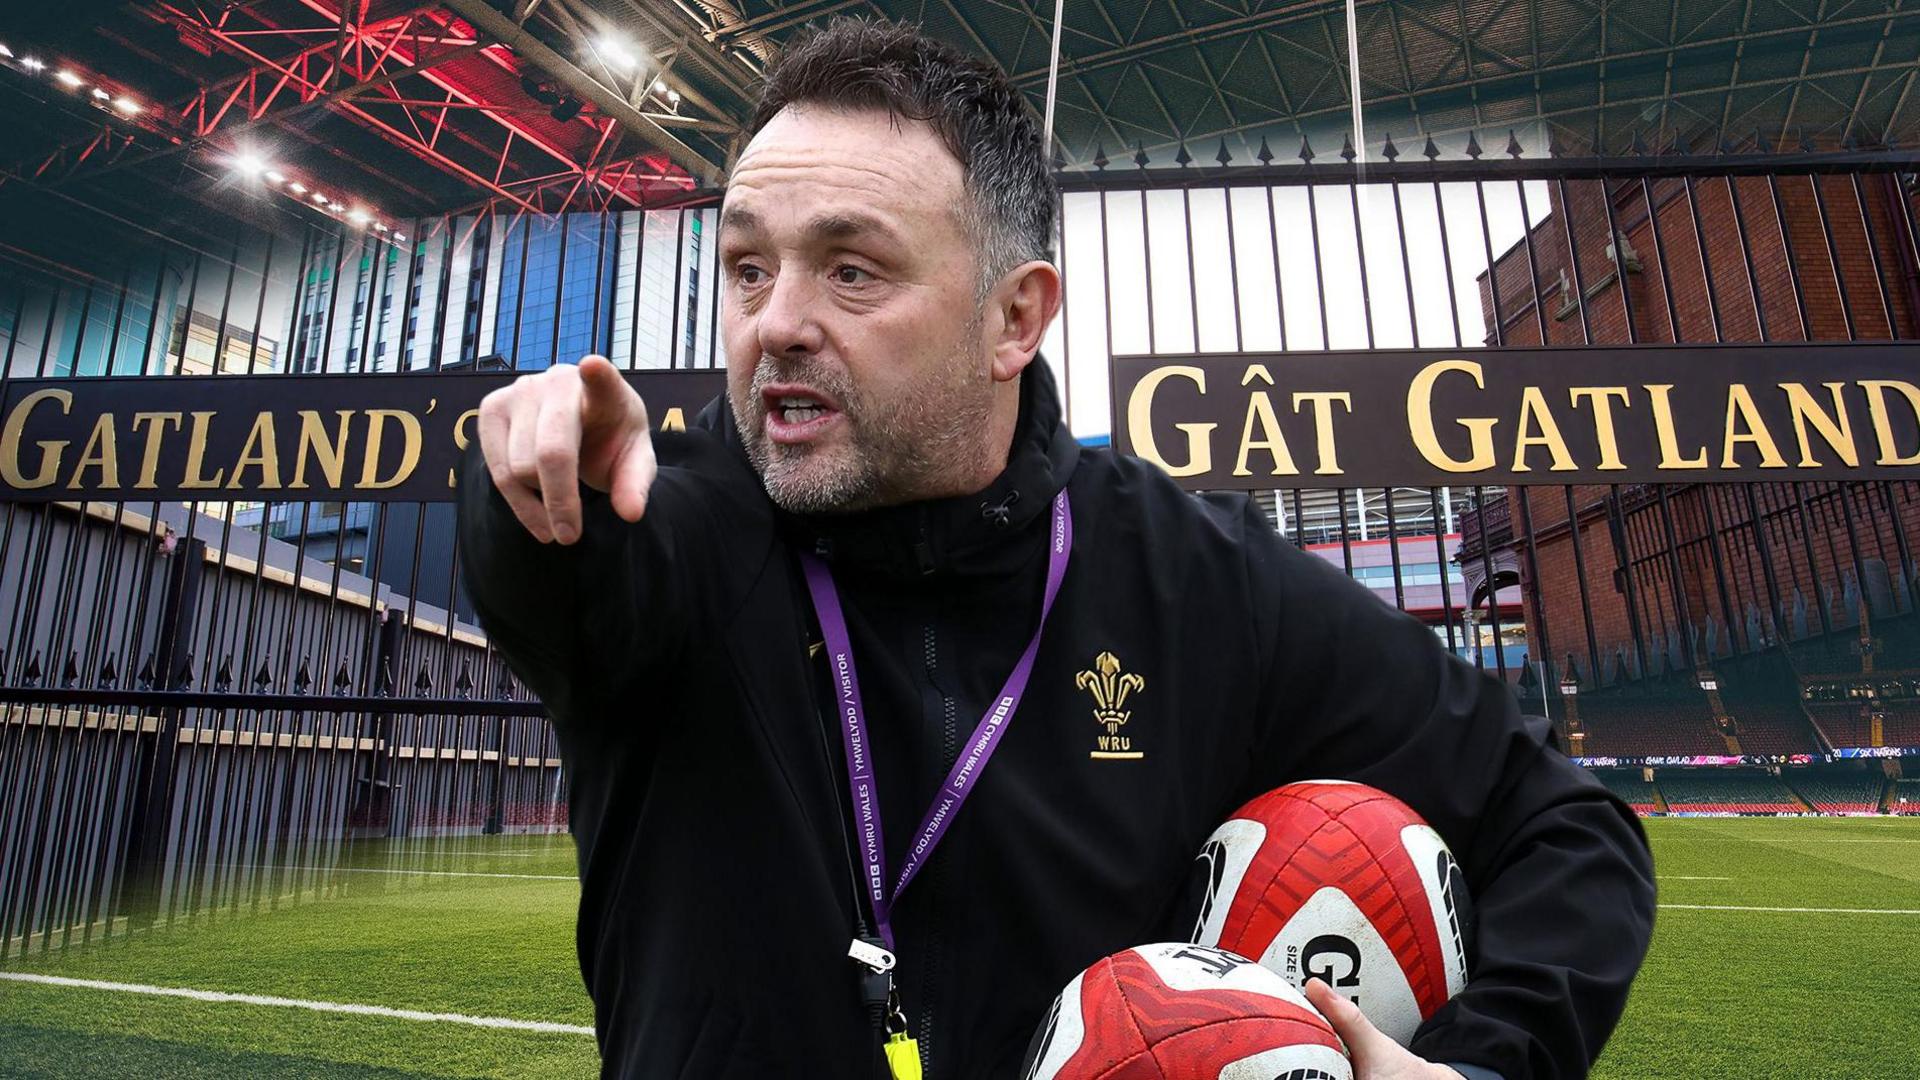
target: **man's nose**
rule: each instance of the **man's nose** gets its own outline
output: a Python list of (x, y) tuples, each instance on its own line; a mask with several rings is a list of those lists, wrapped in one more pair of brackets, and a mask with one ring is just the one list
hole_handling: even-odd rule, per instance
[(771, 356), (811, 355), (820, 351), (825, 343), (819, 320), (819, 292), (804, 271), (788, 269), (777, 276), (756, 324), (762, 353)]

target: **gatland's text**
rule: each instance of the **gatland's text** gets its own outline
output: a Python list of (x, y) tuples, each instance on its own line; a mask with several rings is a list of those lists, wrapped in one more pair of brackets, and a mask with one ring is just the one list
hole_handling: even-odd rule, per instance
[[(397, 375), (283, 375), (16, 380), (8, 382), (0, 418), (0, 499), (37, 499), (445, 501), (453, 497), (459, 455), (472, 443), (480, 398), (513, 379), (512, 373)], [(647, 402), (655, 431), (685, 430), (688, 417), (724, 389), (724, 374), (717, 371), (628, 373), (629, 379)]]
[(1920, 350), (1911, 345), (1850, 343), (1842, 345), (1685, 346), (1164, 356), (1115, 358), (1113, 444), (1158, 465), (1193, 489), (1459, 484), (1603, 483), (1691, 480), (1920, 478)]

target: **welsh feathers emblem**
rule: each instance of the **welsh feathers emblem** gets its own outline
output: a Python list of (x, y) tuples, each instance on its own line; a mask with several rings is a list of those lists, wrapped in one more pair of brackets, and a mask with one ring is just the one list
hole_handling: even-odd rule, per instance
[(1127, 706), (1129, 696), (1144, 691), (1147, 681), (1140, 675), (1123, 672), (1120, 660), (1111, 651), (1103, 651), (1096, 657), (1092, 668), (1075, 675), (1075, 688), (1090, 693), (1094, 699), (1093, 716), (1105, 731), (1096, 736), (1096, 748), (1089, 753), (1092, 759), (1140, 759), (1144, 754), (1131, 748), (1131, 736), (1120, 734), (1131, 718), (1131, 710)]

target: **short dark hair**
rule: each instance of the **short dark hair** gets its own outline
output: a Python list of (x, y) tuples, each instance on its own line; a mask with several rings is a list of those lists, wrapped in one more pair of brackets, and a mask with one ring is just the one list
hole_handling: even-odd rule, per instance
[(1003, 274), (1026, 261), (1049, 258), (1055, 225), (1056, 189), (1035, 115), (1023, 96), (999, 66), (964, 53), (900, 22), (842, 16), (796, 35), (769, 72), (748, 133), (756, 134), (783, 109), (795, 103), (853, 110), (884, 109), (891, 115), (928, 123), (958, 160), (974, 206), (962, 219), (978, 254), (981, 294)]

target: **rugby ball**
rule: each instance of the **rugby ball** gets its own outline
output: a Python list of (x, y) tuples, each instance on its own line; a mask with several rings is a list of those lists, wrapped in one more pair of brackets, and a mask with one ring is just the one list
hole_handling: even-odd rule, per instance
[(1403, 802), (1375, 788), (1341, 781), (1311, 781), (1287, 785), (1250, 801), (1214, 831), (1197, 858), (1189, 894), (1194, 917), (1191, 940), (1251, 958), (1298, 989), (1314, 976), (1355, 1002), (1373, 1024), (1404, 1047), (1420, 1024), (1465, 987), (1472, 944), (1472, 914), (1463, 873), (1440, 836)]
[(1138, 946), (1102, 959), (1074, 978), (1060, 993), (1029, 1047), (1022, 1076), (1029, 1080), (1315, 1080), (1352, 1080), (1351, 1065), (1331, 1027), (1300, 993), (1275, 974), (1232, 953), (1184, 942)]

